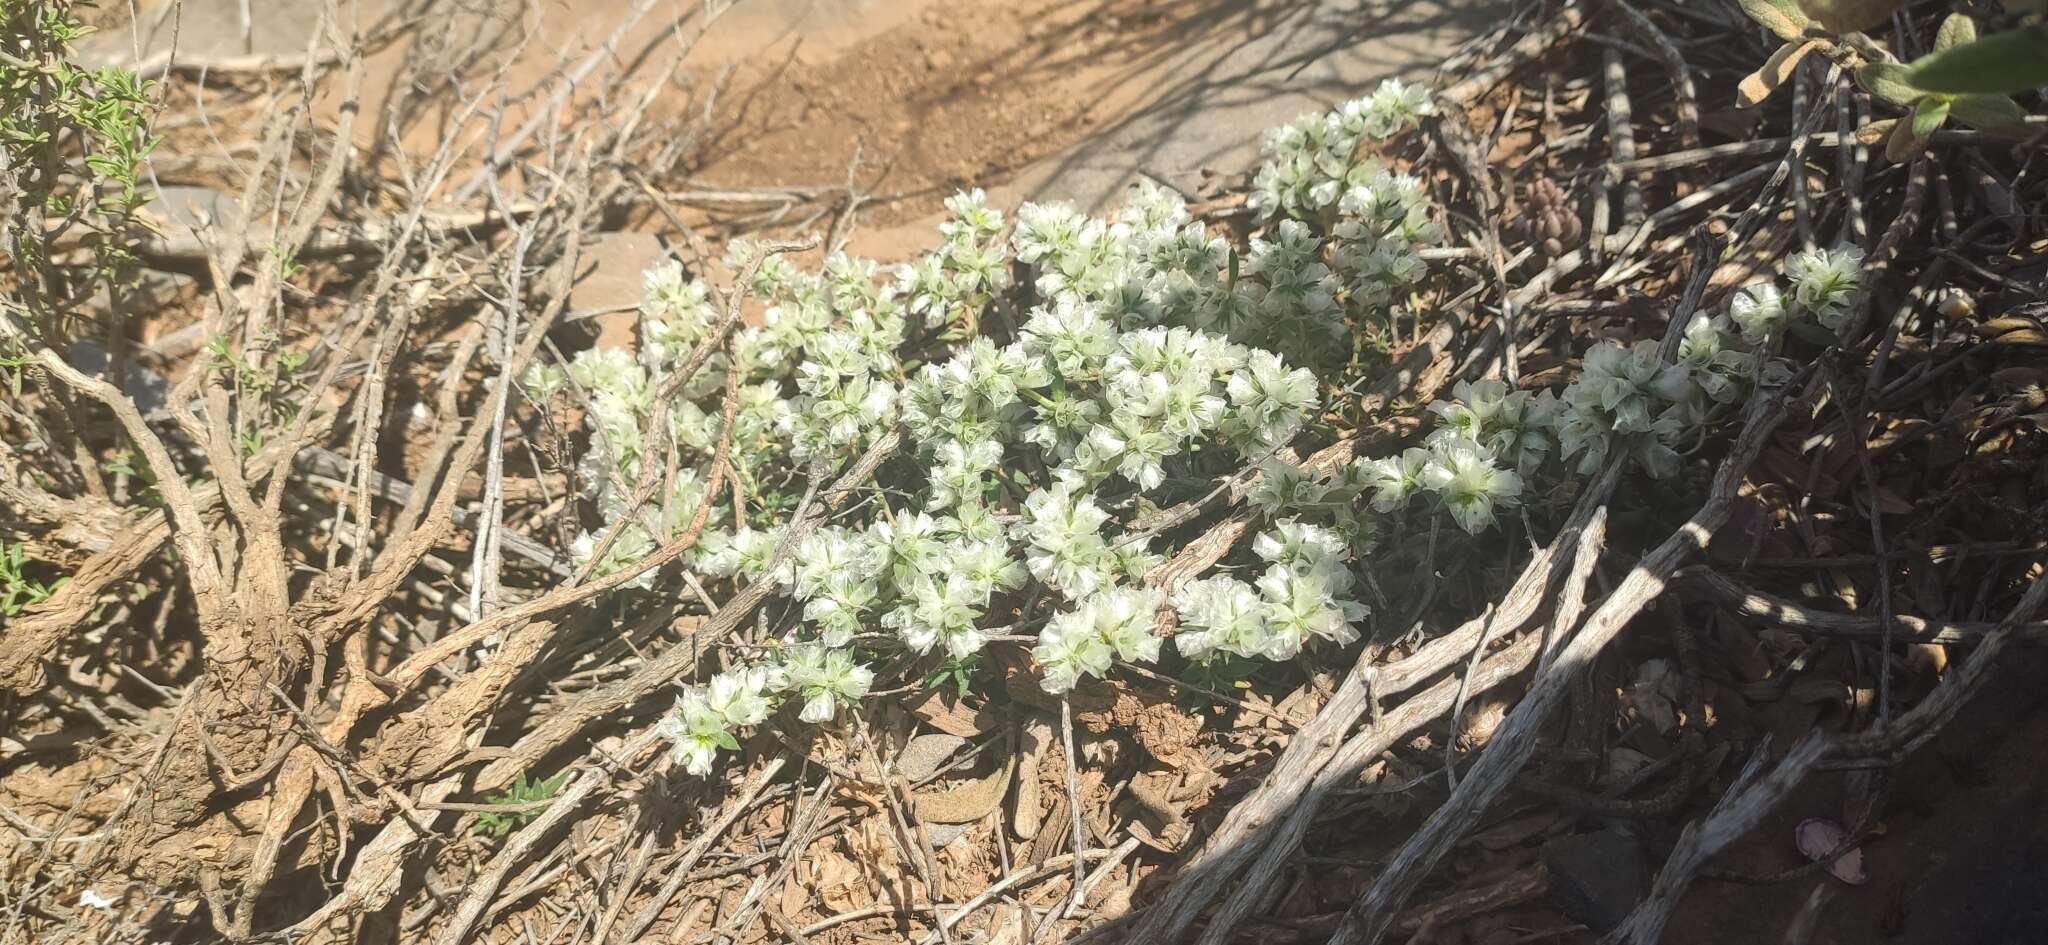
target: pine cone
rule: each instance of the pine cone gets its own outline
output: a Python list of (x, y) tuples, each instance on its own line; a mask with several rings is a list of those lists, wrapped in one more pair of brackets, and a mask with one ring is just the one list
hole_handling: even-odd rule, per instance
[(1518, 229), (1523, 241), (1540, 245), (1545, 254), (1551, 257), (1561, 256), (1578, 243), (1583, 235), (1583, 224), (1562, 189), (1549, 178), (1537, 178), (1528, 185), (1525, 192), (1523, 210)]

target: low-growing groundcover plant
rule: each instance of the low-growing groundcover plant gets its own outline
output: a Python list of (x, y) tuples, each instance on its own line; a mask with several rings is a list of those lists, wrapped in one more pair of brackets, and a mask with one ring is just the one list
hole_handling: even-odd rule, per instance
[[(528, 372), (522, 387), (535, 404), (580, 403), (588, 438), (578, 477), (605, 530), (579, 536), (575, 556), (600, 574), (627, 568), (698, 520), (712, 523), (680, 561), (697, 579), (768, 584), (787, 604), (776, 638), (745, 649), (702, 684), (686, 681), (660, 728), (684, 769), (701, 775), (787, 701), (803, 722), (829, 722), (877, 688), (879, 676), (952, 680), (961, 687), (992, 636), (1028, 639), (1043, 690), (1057, 695), (1125, 664), (1180, 660), (1205, 679), (1248, 661), (1287, 661), (1358, 640), (1372, 614), (1366, 578), (1376, 546), (1450, 528), (1480, 536), (1515, 514), (1531, 489), (1561, 490), (1620, 455), (1654, 478), (1675, 474), (1714, 416), (1770, 373), (1769, 346), (1801, 315), (1830, 328), (1858, 283), (1854, 250), (1815, 250), (1787, 262), (1788, 292), (1763, 283), (1741, 292), (1727, 315), (1695, 318), (1668, 362), (1653, 342), (1595, 344), (1563, 391), (1514, 389), (1500, 379), (1466, 382), (1429, 408), (1437, 424), (1421, 445), (1332, 467), (1309, 468), (1293, 449), (1329, 406), (1333, 358), (1353, 331), (1393, 317), (1427, 269), (1419, 251), (1438, 235), (1421, 182), (1378, 165), (1365, 152), (1430, 110), (1424, 90), (1390, 81), (1372, 95), (1272, 131), (1252, 202), (1262, 226), (1242, 250), (1192, 217), (1180, 196), (1145, 182), (1111, 218), (1091, 218), (1063, 205), (1023, 205), (1010, 222), (977, 191), (952, 197), (940, 247), (896, 271), (838, 253), (808, 273), (750, 243), (734, 243), (727, 261), (766, 310), (691, 375), (679, 376), (687, 357), (721, 322), (713, 289), (672, 262), (646, 274), (638, 351), (600, 348)], [(1205, 501), (1219, 479), (1248, 471), (1254, 528), (1248, 550), (1176, 578), (1166, 568), (1195, 536), (1147, 524), (1176, 503)], [(853, 507), (793, 543), (784, 536), (794, 495), (896, 429), (910, 452)], [(710, 461), (724, 432), (736, 487), (713, 494), (692, 467)], [(670, 450), (666, 436), (684, 453), (643, 508), (630, 487)], [(685, 593), (652, 570), (629, 584), (643, 594)]]

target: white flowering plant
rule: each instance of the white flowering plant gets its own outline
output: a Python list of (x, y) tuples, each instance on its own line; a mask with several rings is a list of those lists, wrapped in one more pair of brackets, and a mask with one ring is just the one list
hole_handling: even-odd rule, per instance
[[(1371, 96), (1274, 131), (1252, 201), (1262, 225), (1241, 248), (1195, 219), (1179, 194), (1141, 182), (1118, 213), (1095, 219), (1064, 205), (1022, 205), (1011, 222), (977, 190), (953, 197), (939, 248), (886, 275), (876, 263), (833, 252), (811, 273), (753, 244), (735, 243), (727, 259), (762, 312), (724, 342), (716, 291), (672, 262), (647, 273), (637, 352), (598, 348), (529, 372), (521, 387), (541, 406), (577, 393), (588, 438), (577, 477), (601, 531), (583, 534), (571, 549), (580, 567), (616, 573), (696, 525), (702, 532), (677, 564), (697, 580), (762, 585), (786, 603), (780, 625), (703, 685), (686, 685), (663, 727), (679, 764), (699, 774), (785, 702), (806, 722), (830, 722), (868, 694), (879, 674), (899, 678), (918, 667), (963, 687), (993, 637), (1024, 640), (1046, 692), (1058, 694), (1127, 665), (1177, 659), (1198, 674), (1221, 665), (1294, 660), (1313, 649), (1354, 643), (1368, 617), (1364, 560), (1380, 533), (1446, 523), (1468, 536), (1492, 530), (1540, 482), (1554, 486), (1623, 452), (1654, 476), (1668, 476), (1715, 407), (1741, 400), (1759, 370), (1761, 345), (1794, 310), (1826, 322), (1855, 287), (1855, 257), (1831, 250), (1789, 263), (1790, 297), (1749, 290), (1726, 317), (1695, 320), (1670, 362), (1652, 344), (1595, 346), (1563, 393), (1514, 389), (1499, 380), (1465, 381), (1429, 410), (1438, 423), (1420, 446), (1341, 464), (1305, 463), (1295, 449), (1320, 436), (1332, 389), (1315, 371), (1321, 353), (1406, 300), (1425, 269), (1417, 250), (1438, 235), (1420, 182), (1377, 165), (1364, 151), (1430, 110), (1422, 90), (1390, 81)], [(1247, 549), (1208, 556), (1193, 575), (1163, 566), (1187, 557), (1191, 527), (1147, 527), (1149, 517), (1178, 502), (1200, 508), (1218, 482), (1249, 474), (1243, 497), (1257, 526)], [(893, 431), (905, 443), (864, 500), (792, 541), (791, 495)], [(673, 575), (649, 570), (629, 585), (641, 593), (680, 595)], [(725, 455), (733, 489), (687, 471)], [(987, 315), (1015, 310), (1014, 327)]]

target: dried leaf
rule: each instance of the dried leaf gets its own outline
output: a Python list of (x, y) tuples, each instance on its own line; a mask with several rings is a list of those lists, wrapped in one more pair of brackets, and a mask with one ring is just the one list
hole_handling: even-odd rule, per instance
[(1874, 146), (1884, 141), (1892, 134), (1895, 127), (1902, 123), (1897, 119), (1884, 119), (1870, 122), (1858, 128), (1854, 133), (1858, 144), (1865, 146)]
[(2021, 316), (2006, 316), (1986, 321), (1977, 327), (1979, 334), (1992, 339), (1994, 343), (2036, 346), (2048, 345), (2048, 333), (2038, 321)]
[(1679, 680), (1666, 659), (1652, 659), (1640, 664), (1634, 679), (1624, 694), (1623, 702), (1634, 709), (1636, 717), (1649, 725), (1660, 735), (1667, 736), (1676, 730), (1679, 720), (1677, 705)]
[[(1795, 832), (1795, 844), (1801, 852), (1814, 861), (1820, 861), (1840, 847), (1847, 840), (1847, 831), (1837, 822), (1823, 818), (1811, 818), (1800, 823)], [(1861, 885), (1868, 881), (1861, 849), (1852, 849), (1831, 862), (1827, 868), (1829, 873), (1842, 882), (1852, 885)]]
[(1762, 102), (1778, 87), (1790, 78), (1806, 54), (1818, 46), (1815, 41), (1787, 42), (1777, 49), (1763, 66), (1742, 80), (1738, 86), (1737, 104), (1741, 107), (1751, 107)]
[(920, 792), (913, 795), (916, 818), (929, 823), (948, 824), (967, 824), (980, 820), (999, 807), (1007, 791), (1015, 767), (1016, 755), (1010, 751), (1011, 745), (994, 746), (1000, 753), (1000, 763), (994, 770), (972, 780), (967, 780), (945, 789), (928, 793)]
[(940, 766), (967, 743), (964, 737), (949, 733), (920, 734), (911, 739), (895, 762), (896, 770), (909, 781), (918, 782), (925, 780), (937, 772)]
[(1991, 380), (1995, 388), (2003, 392), (2012, 392), (2041, 387), (2048, 376), (2040, 366), (2015, 366), (1994, 371), (1991, 375)]
[(930, 695), (911, 708), (912, 712), (932, 728), (940, 732), (965, 738), (970, 738), (993, 731), (997, 725), (993, 716), (986, 708), (977, 710), (956, 699), (949, 699), (934, 690)]

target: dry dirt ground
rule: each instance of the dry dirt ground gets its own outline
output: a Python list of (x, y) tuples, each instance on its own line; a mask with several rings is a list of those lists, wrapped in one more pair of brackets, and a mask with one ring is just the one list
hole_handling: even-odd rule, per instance
[[(671, 107), (715, 107), (717, 136), (678, 187), (753, 196), (772, 214), (777, 193), (850, 186), (867, 198), (853, 235), (852, 250), (889, 260), (928, 246), (938, 202), (959, 186), (987, 186), (998, 206), (1057, 198), (1099, 210), (1141, 174), (1201, 197), (1239, 181), (1255, 160), (1261, 130), (1351, 95), (1389, 74), (1422, 79), (1451, 48), (1496, 16), (1499, 4), (1244, 0), (741, 0), (687, 51)], [(1869, 846), (1869, 884), (1853, 887), (1821, 881), (1700, 883), (1664, 940), (1679, 945), (1776, 941), (1816, 887), (1834, 898), (1819, 943), (1975, 943), (2040, 941), (2042, 880), (2048, 878), (2048, 831), (2039, 812), (2048, 795), (2036, 761), (2048, 747), (2039, 651), (2019, 653), (2000, 686), (1973, 702), (1944, 739), (1894, 772), (1883, 841)], [(513, 74), (537, 77), (607, 41), (632, 4), (624, 0), (556, 0), (519, 7), (479, 2), (409, 27), (444, 37), (450, 59), (499, 58)], [(177, 7), (143, 2), (135, 28), (108, 29), (91, 52), (114, 59), (176, 48), (195, 56), (291, 55), (304, 50), (323, 3), (312, 0), (256, 0), (246, 25), (236, 0), (194, 0)], [(1285, 903), (1279, 913), (1305, 919), (1350, 897), (1379, 865), (1372, 859), (1442, 797), (1433, 778), (1413, 794), (1360, 792), (1309, 846), (1300, 902)], [(1467, 886), (1536, 858), (1534, 838), (1603, 823), (1656, 849), (1670, 844), (1686, 817), (1587, 816), (1534, 797), (1516, 797), (1450, 859), (1446, 873)], [(1703, 674), (1718, 736), (1733, 741), (1842, 723), (1853, 707), (1805, 693), (1745, 701), (1756, 640), (1710, 638)], [(1735, 877), (1768, 878), (1804, 863), (1790, 838), (1807, 816), (1842, 816), (1850, 774), (1819, 778), (1716, 864)], [(1136, 747), (1180, 770), (1200, 771), (1216, 737), (1188, 731), (1166, 695), (1079, 712), (1081, 725), (1135, 731)], [(1592, 941), (1548, 904), (1526, 903), (1446, 933), (1437, 942)], [(640, 267), (665, 249), (652, 235), (618, 233), (572, 307), (591, 310), (636, 296)], [(120, 775), (103, 755), (58, 770), (20, 767), (7, 775), (0, 794), (60, 808)], [(616, 69), (654, 68), (684, 50), (672, 24), (689, 5), (661, 0), (617, 39)], [(886, 853), (852, 842), (808, 851), (800, 879), (833, 903), (835, 877)], [(1626, 694), (1640, 665), (1664, 655), (1664, 640), (1607, 656), (1594, 670), (1601, 688)], [(431, 150), (432, 134), (417, 128), (399, 134), (399, 151)], [(994, 870), (979, 862), (959, 865), (964, 889)], [(1273, 941), (1313, 941), (1302, 928), (1266, 927)], [(1096, 800), (1106, 793), (1098, 775), (1081, 793)], [(1725, 779), (1713, 779), (1694, 801), (1717, 796)], [(1628, 737), (1651, 739), (1639, 717)], [(362, 21), (374, 19), (377, 0), (365, 0)], [(379, 91), (370, 88), (365, 112), (375, 114)], [(1389, 782), (1429, 773), (1386, 771)], [(365, 145), (386, 132), (365, 127)]]
[[(1500, 14), (1506, 4), (1490, 0), (739, 0), (718, 16), (682, 61), (688, 82), (716, 88), (721, 136), (691, 183), (703, 189), (855, 186), (869, 196), (852, 251), (886, 258), (909, 255), (925, 245), (940, 201), (960, 187), (987, 187), (999, 207), (1027, 200), (1070, 200), (1091, 211), (1105, 208), (1142, 174), (1195, 195), (1254, 166), (1262, 130), (1353, 96), (1386, 77), (1425, 78), (1445, 55)], [(90, 53), (115, 59), (177, 48), (190, 57), (302, 53), (320, 18), (321, 0), (275, 0), (253, 4), (246, 28), (237, 0), (146, 0), (135, 29), (116, 27), (95, 38)], [(411, 30), (450, 32), (450, 58), (474, 45), (495, 43), (513, 75), (537, 75), (604, 43), (635, 6), (625, 0), (544, 0), (531, 4), (440, 5)], [(697, 4), (658, 0), (620, 36), (618, 63), (652, 69), (695, 33), (674, 28)], [(375, 22), (389, 0), (364, 0), (356, 22)], [(407, 147), (427, 151), (434, 142), (419, 135)], [(380, 100), (374, 67), (367, 106)]]

